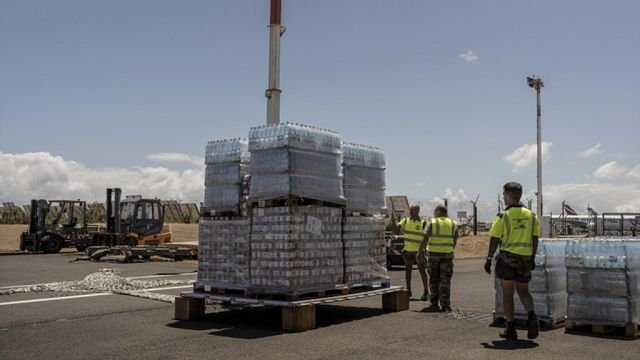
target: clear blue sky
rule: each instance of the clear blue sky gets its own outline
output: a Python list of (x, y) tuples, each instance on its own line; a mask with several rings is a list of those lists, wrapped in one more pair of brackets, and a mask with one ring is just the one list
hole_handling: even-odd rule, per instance
[[(534, 73), (544, 79), (542, 128), (545, 153), (543, 171), (545, 210), (558, 213), (563, 199), (583, 213), (588, 203), (598, 211), (640, 211), (640, 2), (635, 0), (599, 1), (479, 1), (283, 0), (283, 22), (286, 26), (281, 53), (282, 120), (337, 130), (344, 140), (381, 147), (387, 155), (387, 195), (404, 194), (423, 204), (423, 213), (429, 213), (438, 200), (447, 195), (454, 210), (472, 210), (468, 202), (480, 193), (481, 219), (489, 220), (497, 209), (497, 197), (505, 181), (520, 180), (530, 198), (536, 185), (535, 152), (535, 92), (526, 85), (525, 77)], [(23, 204), (33, 197), (64, 197), (103, 200), (105, 186), (121, 186), (125, 192), (190, 201), (202, 201), (202, 158), (207, 140), (248, 136), (249, 127), (265, 124), (268, 50), (268, 0), (169, 1), (165, 0), (55, 1), (0, 0), (0, 200)]]

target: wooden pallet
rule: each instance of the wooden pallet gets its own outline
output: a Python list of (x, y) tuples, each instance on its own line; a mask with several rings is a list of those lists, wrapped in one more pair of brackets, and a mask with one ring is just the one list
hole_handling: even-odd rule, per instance
[(348, 284), (348, 293), (351, 294), (379, 289), (388, 288), (391, 286), (390, 282), (385, 282), (381, 284), (379, 283), (374, 283), (372, 282), (368, 283)]
[(249, 218), (248, 216), (244, 216), (241, 214), (228, 213), (224, 213), (216, 216), (201, 216), (201, 220), (217, 221), (226, 220), (248, 220)]
[(306, 206), (311, 205), (327, 207), (337, 207), (344, 208), (345, 204), (338, 204), (321, 200), (300, 197), (291, 195), (293, 196), (284, 197), (275, 199), (256, 201), (250, 203), (250, 208), (266, 208), (273, 207)]
[[(540, 330), (546, 331), (556, 329), (565, 326), (565, 319), (553, 319), (546, 317), (538, 317), (539, 325)], [(499, 316), (494, 313), (492, 325), (497, 326), (502, 326), (506, 324), (506, 320), (503, 316)], [(517, 328), (525, 329), (527, 326), (527, 318), (515, 318), (514, 321)]]
[(349, 288), (346, 286), (340, 285), (332, 288), (312, 290), (297, 291), (286, 293), (254, 293), (250, 295), (254, 298), (259, 299), (282, 301), (296, 301), (310, 299), (327, 297), (341, 295), (345, 295), (349, 293)]
[(202, 319), (205, 314), (205, 306), (208, 301), (223, 302), (233, 302), (245, 305), (264, 305), (281, 307), (281, 326), (283, 330), (296, 331), (304, 331), (316, 328), (316, 305), (374, 296), (382, 296), (382, 307), (384, 311), (394, 312), (408, 310), (409, 306), (408, 291), (398, 286), (394, 286), (389, 288), (354, 294), (328, 296), (324, 298), (312, 298), (293, 301), (275, 301), (241, 297), (233, 298), (216, 294), (206, 294), (202, 292), (184, 293), (175, 300), (175, 319), (185, 321)]
[(605, 336), (619, 337), (627, 339), (632, 339), (640, 337), (640, 324), (636, 323), (633, 323), (622, 326), (618, 325), (594, 324), (570, 321), (568, 319), (565, 323), (565, 331), (569, 333)]
[(255, 289), (236, 287), (226, 287), (204, 286), (194, 287), (194, 291), (206, 294), (220, 295), (250, 299), (270, 300), (281, 301), (294, 301), (326, 297), (349, 294), (349, 288), (345, 285), (337, 285), (331, 288), (277, 293), (268, 292)]
[(201, 208), (199, 214), (201, 218), (206, 219), (231, 218), (235, 218), (242, 217), (242, 213), (240, 209), (236, 207), (232, 208), (222, 209), (204, 208)]
[(348, 217), (371, 217), (377, 215), (381, 215), (382, 213), (383, 212), (377, 210), (365, 211), (346, 211), (345, 209), (345, 216)]
[(214, 294), (230, 296), (234, 296), (247, 297), (251, 295), (251, 291), (247, 288), (241, 287), (228, 287), (216, 286), (204, 285), (202, 286), (194, 286), (194, 291), (199, 292), (210, 294)]

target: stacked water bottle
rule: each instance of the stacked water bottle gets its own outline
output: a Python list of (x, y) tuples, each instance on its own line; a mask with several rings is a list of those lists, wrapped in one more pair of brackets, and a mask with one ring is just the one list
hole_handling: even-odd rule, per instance
[(248, 218), (238, 218), (233, 219), (201, 218), (199, 225), (198, 272), (195, 288), (204, 290), (210, 287), (229, 289), (247, 289), (250, 285), (249, 259), (250, 255), (250, 223)]
[[(349, 285), (384, 286), (389, 283), (385, 267), (384, 229), (386, 222), (378, 213), (384, 209), (384, 155), (380, 149), (351, 144), (345, 145), (349, 150), (344, 159), (345, 167), (351, 172), (345, 185), (352, 191), (353, 211), (368, 212), (367, 216), (342, 218), (346, 202), (343, 191), (341, 140), (336, 132), (315, 127), (285, 122), (279, 125), (254, 127), (250, 131), (248, 140), (238, 139), (208, 142), (206, 155), (205, 192), (204, 208), (210, 209), (212, 217), (201, 219), (200, 230), (199, 270), (196, 288), (217, 287), (228, 289), (247, 289), (253, 293), (289, 294), (310, 291), (344, 288), (346, 274)], [(220, 214), (231, 208), (242, 208), (244, 192), (247, 197), (243, 202), (252, 204), (250, 221), (245, 217), (220, 218)], [(282, 203), (274, 200), (293, 198), (319, 200), (325, 203), (303, 206), (290, 202)]]
[(345, 283), (350, 287), (365, 287), (369, 288), (380, 287), (385, 287), (389, 285), (389, 278), (386, 267), (386, 249), (384, 243), (384, 233), (386, 226), (388, 220), (378, 214), (373, 216), (348, 216), (344, 218), (343, 230), (342, 237), (344, 245)]
[[(265, 202), (265, 206), (252, 208), (251, 251), (251, 286), (253, 292), (293, 294), (301, 292), (330, 289), (344, 282), (344, 270), (342, 238), (342, 208), (329, 206), (298, 206), (292, 203), (285, 205)], [(249, 149), (252, 159), (250, 170), (251, 177), (249, 200), (253, 205), (265, 200), (300, 198), (324, 201), (330, 205), (344, 205), (345, 201), (342, 189), (340, 138), (336, 132), (315, 127), (291, 123), (284, 123), (277, 125), (254, 127), (249, 132)]]
[(345, 204), (342, 187), (342, 177), (340, 161), (341, 152), (339, 135), (335, 132), (315, 127), (291, 123), (284, 123), (277, 125), (263, 126), (251, 128), (249, 135), (249, 144), (248, 148), (251, 153), (252, 163), (250, 168), (251, 178), (251, 184), (249, 194), (249, 200), (253, 202), (294, 196), (340, 204)]
[(365, 286), (370, 287), (388, 284), (389, 279), (386, 268), (386, 250), (384, 246), (384, 232), (386, 223), (379, 215), (385, 208), (384, 196), (385, 184), (385, 160), (383, 151), (379, 148), (346, 142), (342, 142), (342, 167), (344, 176), (343, 185), (345, 196), (347, 200), (344, 223), (343, 233), (345, 265), (345, 280), (348, 286)]
[[(563, 321), (567, 313), (567, 302), (565, 256), (566, 241), (553, 239), (540, 239), (537, 252), (534, 260), (536, 265), (532, 273), (532, 278), (529, 284), (529, 289), (534, 301), (534, 308), (539, 320), (552, 327)], [(496, 293), (494, 319), (504, 319), (501, 284), (501, 280), (496, 277), (495, 281)], [(527, 320), (528, 316), (527, 312), (516, 295), (514, 299), (514, 317), (518, 320)]]
[(251, 290), (255, 293), (282, 294), (291, 294), (319, 290), (330, 290), (343, 283), (343, 252), (341, 234), (342, 209), (335, 207), (311, 206), (280, 206), (280, 207), (253, 208), (251, 231)]
[(244, 177), (248, 172), (250, 155), (248, 151), (248, 140), (238, 138), (236, 139), (220, 140), (208, 142), (205, 155), (205, 193), (203, 207), (207, 210), (225, 211), (230, 210), (239, 210), (242, 202), (243, 192), (242, 184)]
[(565, 262), (567, 270), (568, 312), (567, 317), (568, 325), (592, 324), (597, 325), (623, 326), (640, 323), (640, 241), (620, 238), (598, 238), (594, 240), (573, 240), (568, 243)]
[(246, 215), (246, 181), (249, 165), (248, 140), (234, 139), (211, 141), (206, 145), (205, 162), (205, 197), (203, 205), (204, 210), (199, 225), (198, 278), (195, 285), (196, 289), (218, 288), (233, 289), (247, 289), (250, 285), (249, 261), (250, 255), (250, 223)]
[(347, 212), (357, 212), (372, 213), (380, 212), (385, 206), (385, 159), (383, 151), (381, 149), (369, 146), (343, 142), (342, 145), (342, 162), (344, 177), (343, 185), (345, 196), (347, 200)]

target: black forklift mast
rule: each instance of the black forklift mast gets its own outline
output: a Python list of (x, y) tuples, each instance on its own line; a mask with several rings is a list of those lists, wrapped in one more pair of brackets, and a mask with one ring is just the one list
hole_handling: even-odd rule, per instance
[(44, 234), (46, 221), (46, 217), (49, 211), (49, 203), (45, 200), (42, 199), (38, 200), (31, 200), (30, 219), (28, 230), (25, 234), (21, 235), (20, 244), (20, 250), (24, 251), (26, 250), (36, 252), (41, 251), (41, 244), (40, 239)]
[[(107, 233), (112, 233), (119, 234), (121, 231), (121, 216), (120, 212), (121, 204), (121, 188), (108, 188), (106, 191), (107, 199), (106, 203), (107, 217)], [(112, 204), (112, 193), (114, 196), (114, 201)]]

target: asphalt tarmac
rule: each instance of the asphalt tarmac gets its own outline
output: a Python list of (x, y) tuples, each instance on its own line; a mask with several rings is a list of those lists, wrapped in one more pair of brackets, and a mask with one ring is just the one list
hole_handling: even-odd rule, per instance
[[(258, 306), (229, 309), (208, 305), (205, 319), (200, 321), (177, 321), (173, 319), (174, 307), (169, 303), (130, 296), (106, 293), (83, 294), (46, 292), (0, 295), (0, 359), (278, 359), (397, 359), (401, 358), (438, 359), (637, 359), (640, 355), (640, 339), (630, 340), (599, 336), (567, 334), (563, 328), (541, 332), (537, 340), (526, 340), (526, 330), (518, 332), (523, 340), (515, 342), (502, 341), (497, 334), (503, 329), (491, 326), (494, 301), (493, 278), (483, 272), (484, 259), (455, 260), (452, 295), (453, 314), (421, 312), (429, 304), (418, 300), (422, 288), (417, 271), (413, 273), (414, 298), (411, 302), (409, 311), (386, 313), (381, 310), (381, 296), (317, 306), (317, 329), (296, 333), (283, 331), (280, 327), (280, 308)], [(77, 281), (101, 268), (115, 268), (123, 270), (121, 276), (142, 280), (181, 279), (195, 279), (196, 261), (176, 262), (158, 261), (134, 263), (72, 261), (79, 255), (66, 253), (51, 255), (0, 256), (0, 290), (18, 286), (65, 281)], [(146, 290), (153, 293), (175, 295), (191, 290), (187, 284)], [(404, 285), (404, 270), (398, 269), (390, 272), (393, 285)]]

